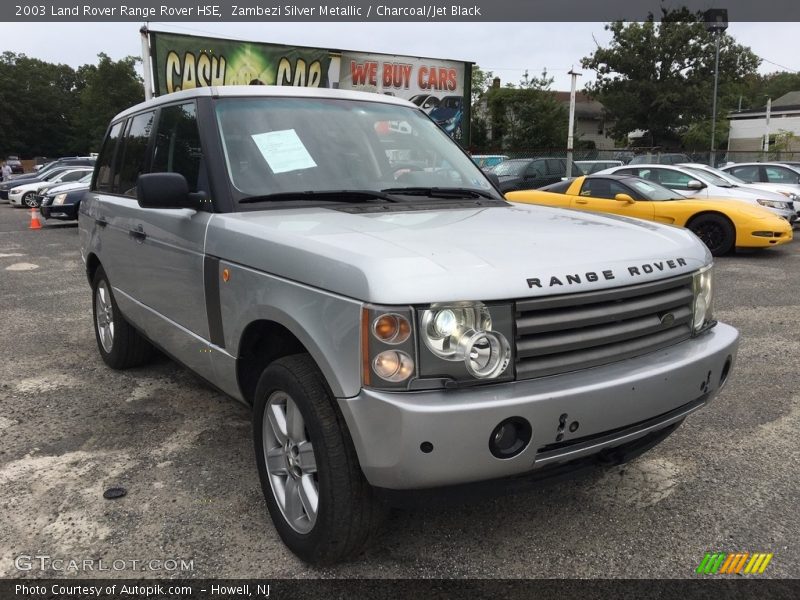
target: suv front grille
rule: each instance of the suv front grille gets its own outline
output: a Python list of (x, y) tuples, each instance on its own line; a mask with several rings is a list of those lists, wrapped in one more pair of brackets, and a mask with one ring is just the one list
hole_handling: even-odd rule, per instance
[(692, 276), (682, 276), (677, 278), (615, 289), (518, 301), (516, 305), (516, 372), (518, 381), (582, 369), (618, 361), (648, 353), (688, 339), (691, 335), (693, 293), (692, 288)]

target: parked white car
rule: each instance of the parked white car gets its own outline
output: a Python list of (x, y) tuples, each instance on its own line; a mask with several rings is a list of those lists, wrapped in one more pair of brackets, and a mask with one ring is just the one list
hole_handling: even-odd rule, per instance
[(688, 163), (680, 165), (690, 170), (699, 170), (703, 172), (710, 173), (727, 181), (736, 188), (740, 188), (748, 190), (764, 190), (781, 194), (790, 200), (794, 205), (794, 209), (798, 215), (798, 219), (800, 219), (800, 185), (783, 184), (766, 182), (750, 183), (729, 172), (700, 163)]
[[(749, 162), (747, 163), (735, 163), (722, 167), (722, 171), (754, 185), (768, 185), (780, 188), (781, 193), (793, 193), (798, 196), (797, 200), (800, 201), (800, 166), (789, 164), (773, 162)], [(795, 206), (800, 209), (800, 206)]]
[(602, 170), (624, 165), (623, 161), (617, 160), (580, 160), (575, 162), (581, 169), (585, 175), (590, 175), (599, 172)]
[(76, 167), (78, 168), (66, 170), (54, 178), (47, 181), (36, 181), (22, 184), (9, 190), (8, 195), (11, 206), (22, 207), (35, 208), (39, 206), (39, 194), (40, 189), (63, 183), (75, 182), (84, 177), (93, 171), (93, 167)]
[(724, 179), (712, 173), (676, 165), (638, 164), (609, 169), (599, 172), (603, 174), (615, 173), (631, 175), (660, 184), (688, 198), (700, 198), (714, 200), (739, 200), (764, 207), (793, 224), (798, 219), (793, 203), (785, 195), (765, 190), (752, 190), (734, 186)]

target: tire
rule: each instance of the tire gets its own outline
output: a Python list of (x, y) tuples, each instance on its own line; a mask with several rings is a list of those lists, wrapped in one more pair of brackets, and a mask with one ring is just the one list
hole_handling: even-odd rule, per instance
[(24, 194), (21, 200), (21, 206), (29, 208), (38, 208), (39, 203), (36, 199), (36, 192), (29, 192)]
[(106, 275), (102, 267), (98, 267), (93, 279), (93, 299), (92, 303), (94, 328), (98, 349), (104, 362), (111, 368), (120, 370), (138, 366), (145, 363), (152, 357), (153, 347), (145, 338), (126, 321), (119, 310)]
[[(312, 564), (330, 564), (350, 558), (363, 550), (380, 525), (386, 510), (363, 475), (346, 425), (328, 390), (321, 373), (309, 355), (299, 354), (278, 359), (263, 371), (256, 388), (253, 416), (254, 439), (257, 467), (267, 506), (277, 532), (289, 549), (301, 559)], [(271, 465), (267, 469), (267, 454)]]
[(707, 247), (713, 256), (723, 256), (732, 250), (735, 242), (735, 229), (732, 223), (726, 218), (720, 215), (714, 214), (703, 214), (694, 218), (688, 223), (687, 227), (700, 238)]

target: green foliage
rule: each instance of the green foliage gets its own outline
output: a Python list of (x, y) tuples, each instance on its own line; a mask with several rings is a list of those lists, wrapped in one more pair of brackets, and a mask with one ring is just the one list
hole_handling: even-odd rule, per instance
[[(656, 24), (652, 15), (643, 23), (614, 22), (605, 26), (614, 35), (608, 47), (598, 47), (594, 53), (582, 60), (583, 68), (596, 71), (596, 80), (587, 85), (587, 91), (605, 106), (609, 119), (615, 122), (613, 133), (616, 138), (624, 138), (630, 131), (639, 130), (647, 131), (650, 145), (660, 145), (666, 140), (674, 139), (702, 121), (710, 121), (712, 100), (715, 47), (715, 36), (706, 31), (701, 17), (684, 9), (670, 11), (662, 9), (662, 20)], [(761, 60), (750, 49), (736, 43), (732, 37), (723, 33), (720, 37), (718, 114), (724, 114), (733, 104), (747, 77), (754, 75)]]
[(494, 76), (492, 71), (484, 71), (477, 65), (473, 65), (471, 73), (471, 100), (473, 109), (480, 100), (483, 95), (491, 85)]
[(24, 158), (39, 156), (53, 157), (78, 154), (84, 155), (98, 148), (108, 122), (112, 116), (131, 105), (143, 100), (142, 84), (134, 69), (136, 59), (129, 57), (116, 62), (101, 53), (98, 65), (84, 65), (76, 70), (67, 65), (49, 63), (20, 54), (5, 51), (0, 57), (0, 156), (16, 154)]
[[(756, 109), (765, 107), (767, 98), (774, 100), (790, 92), (800, 90), (800, 73), (774, 72), (766, 75), (754, 74), (746, 78), (741, 94), (742, 102), (742, 109)], [(736, 103), (732, 108), (738, 108), (738, 98)]]
[(128, 57), (115, 62), (106, 55), (100, 52), (98, 65), (88, 65), (80, 68), (86, 85), (78, 93), (78, 105), (76, 111), (77, 122), (82, 126), (76, 131), (75, 143), (76, 147), (98, 151), (109, 122), (120, 111), (144, 100), (143, 85), (134, 68), (139, 58)]
[(567, 110), (549, 89), (552, 79), (548, 79), (545, 72), (540, 78), (529, 79), (526, 71), (520, 88), (509, 87), (490, 89), (486, 95), (491, 133), (492, 146), (505, 149), (562, 147), (566, 144), (568, 117)]

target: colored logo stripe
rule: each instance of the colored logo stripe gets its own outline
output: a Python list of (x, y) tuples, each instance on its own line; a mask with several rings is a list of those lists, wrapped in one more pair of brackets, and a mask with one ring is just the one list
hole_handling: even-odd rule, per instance
[(719, 552), (711, 553), (707, 552), (696, 570), (697, 574), (759, 574), (763, 573), (775, 554), (771, 553), (757, 553), (751, 554), (747, 552), (739, 553), (730, 553)]

